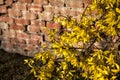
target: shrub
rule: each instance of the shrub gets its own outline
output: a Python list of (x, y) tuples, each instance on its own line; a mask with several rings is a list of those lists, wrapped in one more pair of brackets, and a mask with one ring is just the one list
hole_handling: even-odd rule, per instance
[(117, 42), (119, 45), (120, 31), (120, 0), (92, 0), (92, 3), (86, 7), (85, 11), (83, 13), (80, 17), (80, 19), (76, 21), (76, 19), (69, 17), (59, 16), (54, 18), (54, 21), (62, 24), (62, 26), (60, 30), (52, 29), (49, 30), (50, 42), (50, 46), (43, 46), (43, 52), (36, 54), (34, 58), (32, 59), (27, 60), (26, 58), (25, 63), (27, 63), (31, 69), (31, 71), (38, 80), (50, 80), (48, 79), (57, 80), (75, 80), (79, 79), (104, 80), (113, 80), (117, 79), (117, 75), (120, 71), (120, 64), (118, 64), (115, 54), (119, 54), (119, 48), (114, 46)]

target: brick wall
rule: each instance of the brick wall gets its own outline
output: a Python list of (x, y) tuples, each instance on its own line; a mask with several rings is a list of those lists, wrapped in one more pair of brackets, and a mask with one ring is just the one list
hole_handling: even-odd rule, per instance
[(0, 0), (0, 48), (6, 50), (4, 51), (19, 53), (23, 55), (29, 56), (33, 56), (36, 53), (41, 50), (41, 45), (44, 44), (49, 44), (46, 42), (48, 38), (47, 35), (47, 31), (44, 31), (43, 28), (45, 26), (49, 28), (54, 28), (58, 29), (60, 28), (60, 24), (58, 23), (53, 23), (53, 17), (58, 16), (71, 16), (77, 19), (78, 19), (79, 14), (81, 14), (84, 10), (86, 6), (90, 3), (90, 0)]

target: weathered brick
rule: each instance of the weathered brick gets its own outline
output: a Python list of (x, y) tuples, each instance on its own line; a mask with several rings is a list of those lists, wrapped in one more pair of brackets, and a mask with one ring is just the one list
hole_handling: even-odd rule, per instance
[(40, 31), (40, 26), (33, 25), (29, 25), (28, 27), (28, 31), (31, 33), (39, 33)]
[(2, 30), (2, 36), (3, 38), (8, 40), (10, 38), (16, 37), (16, 35), (15, 30)]
[(6, 6), (0, 6), (0, 13), (7, 13), (7, 9)]
[(47, 5), (48, 4), (48, 0), (34, 0), (33, 3), (36, 4), (42, 5), (45, 4)]
[(3, 32), (2, 37), (3, 39), (8, 40), (10, 37), (9, 31), (7, 30), (2, 30), (2, 34)]
[(30, 35), (26, 33), (21, 31), (16, 31), (16, 38), (27, 39), (29, 39), (30, 36), (28, 36)]
[(40, 45), (42, 43), (40, 41), (35, 39), (34, 41), (34, 39), (30, 39), (29, 42), (29, 44), (34, 45)]
[(15, 42), (16, 44), (16, 38), (14, 37), (12, 38), (10, 38), (9, 41), (11, 42)]
[(40, 27), (44, 27), (45, 25), (45, 21), (40, 21), (39, 23)]
[(46, 25), (48, 28), (55, 29), (60, 29), (61, 25), (62, 24), (51, 22), (47, 22)]
[[(7, 9), (8, 8), (6, 12), (6, 9), (2, 10), (0, 8), (0, 12), (5, 13), (9, 12), (8, 13), (8, 14), (0, 16), (0, 22), (2, 22), (6, 24), (7, 25), (6, 27), (2, 27), (3, 30), (3, 28), (5, 29), (1, 32), (0, 33), (4, 40), (9, 40), (10, 38), (10, 42), (8, 44), (9, 46), (3, 47), (10, 51), (11, 48), (12, 51), (16, 51), (20, 53), (24, 53), (21, 55), (27, 55), (29, 56), (30, 54), (28, 53), (33, 53), (30, 55), (32, 55), (35, 54), (33, 52), (37, 51), (39, 47), (40, 46), (44, 44), (48, 45), (50, 44), (45, 42), (47, 41), (43, 41), (43, 38), (48, 41), (49, 41), (48, 32), (48, 30), (45, 30), (44, 27), (45, 25), (47, 28), (54, 29), (60, 29), (62, 25), (56, 22), (52, 22), (54, 16), (58, 16), (62, 15), (63, 16), (68, 16), (66, 15), (72, 16), (75, 18), (84, 11), (82, 9), (83, 5), (83, 3), (85, 3), (85, 7), (87, 3), (88, 5), (90, 0), (13, 0), (0, 0), (0, 4), (2, 4), (1, 6), (5, 8), (6, 8), (7, 5)], [(14, 42), (16, 42), (16, 45), (14, 45)], [(25, 30), (28, 32), (30, 33), (26, 33)], [(9, 44), (10, 43), (11, 41), (11, 44)], [(39, 34), (40, 32), (40, 36)], [(7, 42), (5, 43), (7, 44)], [(12, 47), (11, 45), (12, 43)], [(10, 49), (8, 49), (9, 47)], [(6, 5), (3, 5), (4, 4)], [(79, 17), (78, 18), (79, 20)], [(43, 36), (44, 34), (44, 37)]]
[(31, 38), (32, 39), (37, 40), (41, 40), (41, 36), (37, 35), (38, 34), (34, 34), (30, 36)]
[(10, 38), (15, 38), (16, 36), (15, 30), (11, 30), (10, 28), (9, 32)]
[(31, 20), (31, 25), (41, 26), (45, 26), (45, 22), (44, 21), (36, 20)]
[(30, 24), (30, 20), (24, 19), (22, 19), (18, 18), (20, 19), (15, 19), (15, 23), (17, 24), (28, 25)]
[(39, 13), (43, 11), (43, 9), (42, 5), (38, 5), (30, 4), (29, 3), (28, 8), (29, 11), (35, 13), (33, 12)]
[(86, 4), (90, 4), (92, 0), (84, 0), (85, 5)]
[(31, 45), (26, 45), (24, 48), (24, 50), (27, 56), (30, 56), (32, 57), (36, 54), (34, 53), (38, 53), (38, 48), (40, 47)]
[(64, 7), (64, 0), (49, 0), (51, 6), (52, 5), (53, 6)]
[(2, 22), (6, 22), (10, 24), (13, 24), (14, 23), (14, 19), (6, 16), (0, 16), (0, 21)]
[(76, 10), (76, 14), (77, 16), (83, 13), (85, 11), (83, 10), (85, 9), (81, 8)]
[(32, 3), (32, 0), (19, 0), (19, 2), (24, 3)]
[(42, 40), (41, 36), (37, 35), (33, 35), (35, 34), (31, 35), (31, 37), (29, 41), (29, 44), (34, 45), (40, 45), (41, 44), (41, 40)]
[(10, 29), (23, 31), (25, 30), (25, 27), (22, 25), (10, 24)]
[(12, 5), (14, 6), (12, 8), (19, 10), (27, 10), (27, 4), (23, 4), (18, 2)]
[(1, 22), (0, 20), (0, 29), (3, 30), (7, 30), (8, 28), (8, 24), (5, 22)]
[(75, 8), (83, 8), (83, 1), (81, 0), (68, 0), (66, 3), (67, 8), (68, 7)]
[(46, 25), (46, 27), (51, 28), (53, 27), (54, 22), (47, 22)]
[(69, 14), (67, 15), (72, 16), (77, 16), (77, 11), (74, 9), (70, 9)]
[(53, 13), (58, 14), (60, 14), (61, 11), (60, 11), (59, 7), (55, 7), (53, 11)]
[(44, 11), (49, 12), (53, 12), (55, 8), (51, 5), (45, 5), (44, 7), (43, 5)]
[(53, 18), (53, 13), (51, 12), (44, 12), (40, 14), (39, 13), (39, 18), (42, 20), (51, 21)]
[(22, 18), (24, 19), (33, 20), (37, 18), (36, 14), (26, 11), (24, 11), (23, 14)]
[(24, 49), (28, 51), (34, 50), (32, 49), (34, 48), (30, 45), (26, 45)]
[(26, 55), (26, 52), (24, 52), (24, 47), (25, 49), (26, 44), (19, 44), (15, 45), (18, 47), (16, 48), (17, 52), (18, 52), (22, 55)]
[(14, 0), (6, 0), (5, 3), (8, 7), (9, 6), (12, 5), (13, 1)]
[(16, 42), (19, 44), (26, 44), (26, 40), (22, 38), (16, 38)]
[(59, 8), (60, 12), (61, 15), (66, 16), (70, 13), (70, 8), (62, 7), (64, 8)]
[(4, 0), (0, 0), (0, 4), (4, 4)]
[(21, 17), (22, 15), (20, 10), (18, 9), (8, 9), (8, 16), (13, 17)]
[(3, 43), (2, 41), (1, 47), (6, 51), (11, 52), (12, 48), (12, 44), (8, 41), (4, 41)]

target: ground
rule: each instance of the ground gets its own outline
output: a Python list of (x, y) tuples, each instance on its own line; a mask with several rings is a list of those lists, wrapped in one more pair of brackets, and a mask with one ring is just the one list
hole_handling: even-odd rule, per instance
[(17, 54), (13, 53), (9, 53), (2, 50), (0, 50), (0, 80), (36, 80), (33, 76), (29, 71), (30, 71), (29, 68), (30, 67), (26, 67), (28, 66), (24, 64), (24, 59), (29, 58), (31, 57), (28, 57)]
[[(32, 74), (30, 74), (30, 70), (28, 66), (24, 64), (24, 59), (27, 59), (31, 57), (28, 57), (17, 54), (13, 53), (9, 53), (2, 50), (0, 50), (0, 80), (36, 80)], [(117, 80), (120, 80), (120, 74), (118, 74), (118, 76)], [(120, 57), (118, 57), (119, 58), (118, 61), (119, 65), (120, 64), (119, 59), (120, 61)]]

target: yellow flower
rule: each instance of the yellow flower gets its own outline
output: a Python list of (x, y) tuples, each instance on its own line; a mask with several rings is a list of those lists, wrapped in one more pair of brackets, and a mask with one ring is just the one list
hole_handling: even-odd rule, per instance
[(120, 9), (118, 8), (116, 8), (116, 12), (120, 13)]

